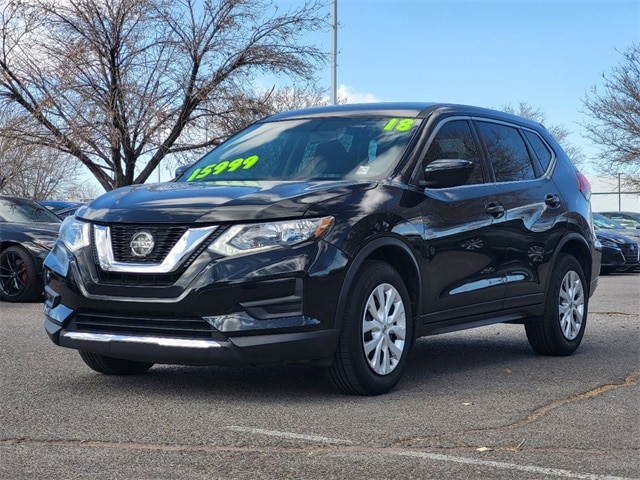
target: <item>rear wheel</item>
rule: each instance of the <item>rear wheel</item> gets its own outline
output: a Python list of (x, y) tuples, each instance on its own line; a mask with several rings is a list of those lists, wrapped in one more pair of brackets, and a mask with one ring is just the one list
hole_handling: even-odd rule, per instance
[(404, 371), (413, 336), (413, 319), (408, 292), (400, 276), (395, 269), (388, 264), (378, 261), (367, 261), (358, 272), (350, 291), (343, 317), (339, 342), (329, 374), (331, 381), (338, 390), (349, 394), (374, 395), (385, 393), (392, 389), (400, 379)]
[(135, 375), (142, 374), (149, 370), (155, 364), (146, 362), (139, 362), (114, 358), (84, 351), (78, 351), (82, 359), (92, 370), (109, 375)]
[(584, 273), (582, 267), (573, 256), (562, 254), (557, 261), (550, 283), (543, 316), (533, 319), (525, 324), (526, 333), (530, 344), (537, 353), (544, 355), (554, 355), (559, 356), (571, 354), (577, 349), (583, 337), (586, 326), (588, 305), (588, 295)]
[(0, 298), (5, 301), (14, 302), (28, 301), (37, 299), (42, 294), (42, 287), (39, 285), (35, 262), (30, 253), (22, 247), (16, 245), (5, 249), (0, 255)]

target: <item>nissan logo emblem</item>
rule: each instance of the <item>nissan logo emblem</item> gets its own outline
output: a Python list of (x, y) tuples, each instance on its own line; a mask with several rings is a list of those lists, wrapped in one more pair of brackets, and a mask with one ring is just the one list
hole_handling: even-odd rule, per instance
[(149, 255), (153, 250), (155, 244), (153, 236), (150, 232), (145, 231), (136, 232), (131, 238), (130, 245), (132, 255), (136, 257), (145, 257)]

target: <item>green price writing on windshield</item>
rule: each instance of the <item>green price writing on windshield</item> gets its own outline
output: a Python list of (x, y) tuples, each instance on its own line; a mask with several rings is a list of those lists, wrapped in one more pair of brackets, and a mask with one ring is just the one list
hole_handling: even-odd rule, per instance
[(405, 132), (411, 129), (415, 119), (408, 118), (400, 119), (396, 118), (392, 118), (384, 125), (383, 131), (388, 131), (395, 130), (401, 132)]
[(219, 175), (225, 172), (233, 172), (237, 170), (247, 170), (251, 168), (255, 165), (259, 158), (256, 154), (245, 158), (239, 158), (229, 161), (223, 161), (218, 163), (210, 164), (200, 168), (197, 168), (189, 177), (187, 181), (199, 180), (211, 175)]

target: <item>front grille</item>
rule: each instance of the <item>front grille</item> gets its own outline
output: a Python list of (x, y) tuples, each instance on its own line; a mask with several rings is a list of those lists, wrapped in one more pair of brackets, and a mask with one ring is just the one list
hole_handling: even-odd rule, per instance
[(630, 264), (637, 264), (640, 260), (640, 249), (638, 244), (624, 244), (620, 246), (625, 259), (625, 263)]
[[(160, 264), (176, 243), (189, 228), (188, 226), (178, 226), (174, 227), (138, 224), (136, 225), (112, 225), (110, 229), (114, 259), (120, 263), (148, 264)], [(123, 286), (155, 286), (162, 287), (174, 285), (185, 271), (195, 260), (225, 229), (219, 228), (212, 234), (193, 252), (187, 257), (176, 271), (168, 273), (149, 273), (115, 272), (105, 271), (100, 268), (95, 240), (93, 243), (93, 250), (94, 260), (100, 283)], [(142, 230), (150, 232), (154, 237), (156, 245), (151, 255), (145, 258), (135, 257), (131, 254), (129, 245), (132, 235)]]
[(76, 316), (69, 329), (84, 332), (128, 335), (135, 334), (149, 336), (164, 336), (173, 338), (204, 339), (211, 339), (215, 331), (206, 321), (199, 317), (185, 317), (179, 318), (157, 315), (150, 317), (143, 314), (138, 315), (132, 314), (128, 315), (114, 314), (104, 315), (89, 313), (81, 313)]
[[(114, 259), (119, 262), (132, 263), (145, 263), (154, 264), (161, 263), (172, 248), (187, 230), (186, 226), (176, 226), (172, 227), (153, 225), (112, 225), (110, 229)], [(132, 254), (130, 244), (133, 235), (141, 231), (146, 231), (152, 234), (155, 241), (155, 245), (151, 254), (146, 257), (137, 257)]]

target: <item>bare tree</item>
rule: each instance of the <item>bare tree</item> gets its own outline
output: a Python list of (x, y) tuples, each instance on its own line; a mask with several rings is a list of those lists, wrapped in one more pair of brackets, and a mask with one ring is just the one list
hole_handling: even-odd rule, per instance
[[(256, 90), (243, 96), (239, 96), (232, 104), (232, 108), (227, 112), (220, 112), (217, 116), (206, 117), (204, 127), (184, 131), (182, 135), (203, 135), (203, 129), (207, 138), (216, 139), (218, 143), (256, 121), (267, 116), (286, 111), (306, 108), (316, 106), (328, 105), (330, 100), (326, 92), (314, 84), (299, 86), (288, 86), (261, 91)], [(180, 165), (191, 164), (211, 149), (209, 148), (199, 148), (176, 154), (166, 160), (170, 170)]]
[(20, 168), (14, 169), (14, 173), (4, 184), (0, 189), (1, 193), (37, 200), (57, 198), (68, 198), (66, 192), (70, 187), (79, 185), (80, 181), (78, 177), (78, 166), (77, 162), (55, 150), (45, 149), (32, 146), (25, 149), (9, 151), (7, 156), (0, 156), (0, 170), (4, 171), (6, 166)]
[(8, 193), (7, 189), (10, 184), (19, 174), (24, 168), (25, 162), (28, 156), (28, 151), (25, 149), (19, 149), (10, 138), (4, 137), (2, 134), (9, 125), (17, 121), (9, 110), (0, 110), (0, 192), (4, 193)]
[(542, 110), (533, 106), (526, 102), (520, 102), (516, 108), (511, 105), (503, 106), (502, 110), (508, 113), (517, 115), (539, 123), (543, 124), (551, 134), (562, 147), (572, 161), (576, 166), (581, 167), (585, 162), (584, 154), (580, 148), (570, 143), (568, 138), (571, 132), (562, 125), (554, 124), (546, 125), (547, 120), (546, 115)]
[(263, 117), (286, 111), (324, 105), (329, 104), (329, 99), (325, 92), (312, 85), (302, 87), (288, 86), (277, 89), (276, 88), (266, 91), (256, 91), (252, 97), (238, 97), (231, 116), (223, 116), (214, 118), (213, 128), (226, 133), (234, 133)]
[(593, 161), (605, 173), (612, 175), (623, 174), (627, 175), (628, 183), (640, 188), (640, 44), (633, 44), (622, 54), (623, 58), (621, 64), (613, 68), (609, 74), (601, 74), (604, 81), (601, 88), (594, 86), (583, 99), (586, 112), (594, 121), (583, 124), (589, 139), (601, 146), (600, 156)]
[(68, 187), (79, 183), (78, 176), (79, 164), (70, 157), (58, 151), (37, 145), (25, 145), (3, 134), (7, 130), (17, 129), (18, 125), (30, 120), (26, 118), (21, 118), (8, 110), (2, 110), (0, 114), (0, 192), (6, 194), (39, 200), (56, 197), (64, 198)]
[(217, 135), (205, 135), (209, 117), (227, 118), (233, 131), (233, 119), (246, 97), (252, 98), (251, 87), (253, 77), (259, 73), (291, 76), (309, 82), (326, 57), (317, 46), (300, 43), (305, 33), (326, 28), (325, 7), (319, 0), (306, 0), (284, 13), (267, 0), (25, 0), (4, 4), (0, 9), (0, 106), (19, 105), (33, 120), (8, 133), (17, 141), (45, 146), (73, 156), (83, 164), (106, 190), (146, 180), (168, 154), (217, 145), (227, 132), (222, 128), (216, 131)]

